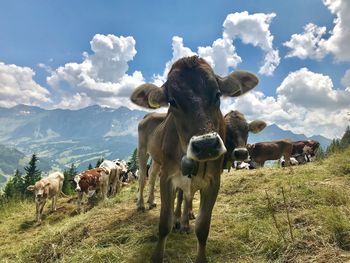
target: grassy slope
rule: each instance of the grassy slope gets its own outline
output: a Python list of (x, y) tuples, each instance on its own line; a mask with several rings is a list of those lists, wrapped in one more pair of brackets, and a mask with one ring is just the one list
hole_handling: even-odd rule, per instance
[[(270, 168), (248, 171), (235, 171), (223, 174), (221, 190), (213, 212), (212, 223), (207, 246), (207, 253), (210, 262), (347, 262), (350, 258), (350, 149), (344, 153), (335, 155), (324, 161), (286, 169)], [(34, 204), (29, 202), (18, 203), (0, 211), (0, 261), (9, 262), (147, 262), (156, 243), (158, 224), (159, 208), (143, 213), (137, 213), (135, 207), (137, 185), (133, 184), (123, 189), (120, 195), (80, 215), (76, 215), (74, 203), (62, 198), (59, 202), (60, 209), (56, 212), (48, 214), (48, 204), (45, 210), (46, 217), (40, 226), (34, 222)], [(168, 239), (165, 262), (193, 262), (196, 252), (196, 239), (193, 232), (189, 234), (171, 233)], [(281, 190), (283, 186), (294, 238), (291, 240), (285, 205)], [(195, 213), (198, 206), (198, 198), (196, 194)], [(270, 200), (270, 207), (267, 200), (266, 191)], [(159, 191), (156, 198), (159, 204)]]

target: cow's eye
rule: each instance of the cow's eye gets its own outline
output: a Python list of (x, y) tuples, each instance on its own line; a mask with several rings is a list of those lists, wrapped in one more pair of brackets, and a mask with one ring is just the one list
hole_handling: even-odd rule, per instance
[(170, 100), (169, 99), (169, 103), (172, 107), (177, 108), (177, 105), (174, 99)]

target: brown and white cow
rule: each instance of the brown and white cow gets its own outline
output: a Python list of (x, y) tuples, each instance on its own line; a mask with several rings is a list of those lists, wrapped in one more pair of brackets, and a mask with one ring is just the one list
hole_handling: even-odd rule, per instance
[(306, 157), (307, 161), (310, 161), (310, 157), (314, 157), (320, 145), (321, 144), (317, 141), (313, 140), (306, 140), (302, 141), (294, 141), (292, 142), (293, 146), (292, 155), (296, 157), (302, 155)]
[(108, 194), (111, 196), (115, 196), (119, 192), (121, 188), (120, 175), (122, 173), (122, 169), (115, 161), (105, 160), (98, 166), (105, 169), (109, 176), (108, 188), (107, 193)]
[(77, 203), (79, 213), (81, 210), (81, 204), (84, 194), (91, 196), (96, 192), (99, 192), (104, 201), (107, 197), (109, 182), (109, 173), (103, 168), (95, 168), (88, 170), (84, 171), (74, 177), (74, 181), (76, 185), (75, 191), (78, 193), (78, 203)]
[(230, 171), (233, 161), (243, 161), (247, 160), (248, 156), (248, 151), (246, 147), (248, 138), (249, 132), (258, 133), (263, 130), (266, 126), (266, 122), (259, 120), (255, 120), (248, 123), (242, 113), (238, 111), (231, 111), (224, 116), (226, 127), (226, 140), (225, 145), (227, 149), (224, 160), (224, 167), (228, 167)]
[(280, 140), (265, 142), (261, 142), (249, 145), (247, 145), (247, 149), (248, 149), (251, 161), (255, 162), (258, 166), (263, 167), (266, 160), (279, 160), (283, 156), (286, 161), (286, 166), (290, 166), (290, 158), (292, 154), (292, 142), (286, 139), (284, 140)]
[[(212, 210), (219, 190), (223, 159), (223, 155), (226, 151), (222, 138), (225, 138), (225, 124), (220, 108), (220, 94), (227, 96), (238, 96), (254, 88), (258, 82), (257, 77), (251, 73), (242, 71), (235, 72), (226, 77), (220, 77), (214, 74), (213, 70), (205, 60), (196, 56), (179, 59), (173, 64), (168, 74), (167, 80), (161, 88), (151, 84), (144, 84), (137, 88), (131, 96), (131, 101), (140, 106), (152, 109), (170, 105), (165, 119), (151, 134), (148, 143), (148, 150), (154, 162), (160, 164), (160, 180), (161, 208), (159, 226), (159, 239), (152, 257), (153, 262), (163, 262), (166, 239), (173, 226), (173, 217), (175, 193), (177, 188), (183, 189), (185, 198), (192, 198), (195, 192), (200, 190), (200, 202), (199, 215), (196, 220), (195, 231), (198, 241), (196, 262), (206, 262), (205, 249), (210, 226)], [(191, 177), (183, 176), (181, 164), (189, 160), (199, 162), (197, 173)], [(147, 160), (143, 160), (147, 154), (144, 149), (139, 148), (140, 173), (146, 173), (146, 166)]]
[(31, 185), (27, 187), (27, 190), (34, 191), (36, 207), (36, 214), (37, 222), (41, 222), (44, 207), (47, 199), (52, 199), (51, 211), (56, 211), (57, 200), (62, 191), (64, 177), (63, 173), (59, 172), (50, 173), (49, 176), (43, 178), (35, 183), (35, 185)]

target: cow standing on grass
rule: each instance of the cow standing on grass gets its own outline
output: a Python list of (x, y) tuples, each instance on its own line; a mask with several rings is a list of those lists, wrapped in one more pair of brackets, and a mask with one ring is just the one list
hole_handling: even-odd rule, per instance
[[(166, 239), (173, 226), (173, 219), (175, 192), (178, 187), (183, 190), (185, 199), (192, 198), (196, 191), (200, 190), (200, 203), (199, 214), (196, 220), (195, 231), (198, 241), (196, 262), (206, 262), (205, 249), (210, 226), (212, 210), (216, 200), (220, 185), (220, 176), (222, 172), (223, 155), (226, 151), (222, 138), (225, 138), (225, 124), (220, 108), (220, 100), (221, 94), (228, 96), (238, 96), (254, 88), (258, 82), (257, 77), (249, 72), (239, 71), (233, 73), (226, 77), (220, 77), (214, 74), (213, 70), (205, 60), (195, 56), (180, 59), (171, 66), (167, 80), (161, 88), (151, 84), (144, 84), (137, 88), (131, 96), (131, 101), (140, 106), (153, 109), (170, 104), (166, 118), (152, 134), (149, 139), (149, 153), (154, 161), (160, 165), (160, 182), (161, 208), (159, 224), (159, 239), (152, 257), (153, 262), (163, 262)], [(147, 158), (147, 152), (140, 148), (139, 155), (140, 173), (146, 173)], [(194, 170), (188, 169), (192, 162)], [(151, 147), (155, 145), (159, 145), (159, 140), (161, 147)], [(195, 162), (199, 163), (195, 169)]]
[(56, 211), (57, 200), (62, 191), (64, 177), (63, 173), (59, 172), (50, 173), (49, 176), (43, 178), (35, 183), (35, 185), (31, 185), (27, 187), (27, 190), (34, 191), (36, 207), (36, 214), (37, 222), (41, 222), (44, 207), (46, 203), (47, 199), (52, 199), (51, 211)]
[(247, 146), (251, 160), (256, 163), (259, 167), (263, 167), (266, 160), (279, 160), (283, 156), (285, 161), (285, 165), (288, 166), (290, 165), (290, 158), (292, 154), (292, 142), (286, 139), (285, 140), (281, 140), (266, 142), (261, 142), (253, 144)]
[(114, 196), (121, 190), (121, 185), (120, 176), (122, 172), (122, 168), (119, 166), (113, 161), (108, 160), (104, 160), (100, 165), (99, 168), (102, 168), (108, 173), (109, 177), (107, 189), (107, 195)]
[(99, 192), (102, 199), (105, 200), (107, 197), (109, 182), (109, 174), (107, 170), (103, 168), (95, 168), (88, 170), (84, 171), (74, 177), (74, 181), (76, 185), (75, 191), (78, 193), (78, 212), (82, 211), (81, 210), (81, 205), (84, 194), (91, 196), (96, 192)]

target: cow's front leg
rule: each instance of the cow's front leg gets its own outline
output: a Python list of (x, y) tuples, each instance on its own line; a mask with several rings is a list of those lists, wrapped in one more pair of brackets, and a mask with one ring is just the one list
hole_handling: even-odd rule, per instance
[(152, 262), (157, 263), (163, 262), (164, 253), (166, 241), (167, 237), (171, 230), (173, 225), (174, 202), (175, 196), (175, 190), (170, 179), (164, 176), (161, 176), (160, 181), (161, 206), (159, 226), (159, 239), (155, 250), (152, 256)]
[(57, 195), (53, 196), (52, 199), (51, 212), (55, 211), (58, 209), (56, 208), (57, 202)]
[(83, 196), (83, 192), (78, 192), (77, 207), (78, 205), (78, 213), (82, 212), (81, 211), (81, 205)]
[(200, 195), (200, 204), (199, 213), (196, 220), (195, 228), (195, 232), (198, 240), (197, 251), (197, 255), (196, 262), (199, 263), (207, 262), (205, 253), (206, 243), (209, 232), (211, 220), (212, 210), (216, 200), (218, 193), (220, 185), (220, 175), (213, 178), (211, 184), (206, 188), (201, 190)]
[(42, 220), (43, 211), (46, 201), (46, 200), (44, 201), (39, 203), (38, 205), (38, 209), (39, 213), (38, 214), (37, 221), (40, 223)]
[(160, 169), (160, 165), (154, 161), (153, 162), (150, 170), (149, 177), (149, 191), (148, 200), (147, 202), (149, 206), (149, 209), (156, 207), (156, 203), (154, 201), (154, 195), (155, 183), (157, 176), (158, 174), (159, 176)]

